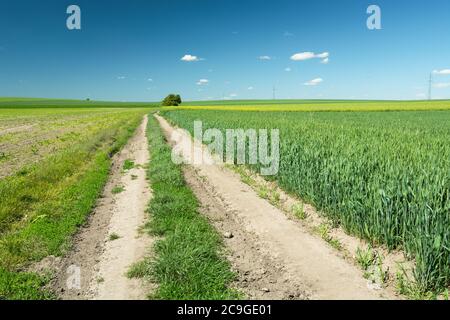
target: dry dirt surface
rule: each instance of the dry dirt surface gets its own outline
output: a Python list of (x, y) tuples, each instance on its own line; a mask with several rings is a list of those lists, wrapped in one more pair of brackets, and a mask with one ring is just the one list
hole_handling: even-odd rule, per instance
[(191, 164), (194, 157), (204, 157), (205, 161), (201, 164), (193, 164), (192, 169), (187, 169), (186, 177), (203, 206), (202, 211), (207, 215), (219, 232), (223, 232), (231, 263), (240, 276), (237, 284), (250, 298), (277, 299), (358, 299), (367, 300), (389, 298), (396, 298), (386, 291), (373, 289), (363, 277), (362, 271), (338, 255), (325, 241), (311, 234), (299, 224), (287, 218), (283, 212), (258, 196), (251, 187), (241, 182), (239, 176), (219, 164), (215, 164), (212, 157), (204, 146), (197, 142), (193, 142), (188, 132), (174, 128), (162, 117), (156, 116), (167, 138), (181, 156)]
[(0, 136), (6, 134), (19, 132), (26, 131), (30, 130), (34, 125), (22, 125), (24, 126), (12, 127), (14, 128), (9, 128), (2, 130), (0, 130)]
[[(53, 285), (60, 299), (83, 299), (114, 300), (145, 299), (150, 285), (136, 279), (129, 279), (126, 274), (132, 264), (144, 258), (152, 244), (152, 239), (139, 229), (146, 223), (146, 210), (151, 194), (146, 177), (145, 167), (149, 159), (146, 129), (148, 120), (146, 116), (134, 135), (123, 149), (114, 156), (110, 177), (97, 205), (86, 224), (75, 237), (72, 250), (59, 262), (57, 267), (58, 273)], [(131, 169), (123, 172), (123, 165), (126, 159), (134, 161), (136, 165)], [(77, 274), (73, 270), (79, 270), (80, 279), (79, 288), (73, 276)], [(117, 186), (123, 186), (123, 191), (119, 193), (112, 192)], [(117, 239), (110, 239), (111, 235), (117, 235)]]
[(237, 275), (235, 288), (243, 292), (248, 299), (263, 300), (308, 300), (311, 294), (305, 291), (306, 285), (300, 281), (293, 281), (283, 265), (270, 254), (265, 253), (257, 236), (253, 233), (246, 230), (243, 223), (232, 208), (225, 202), (210, 183), (191, 166), (184, 166), (184, 173), (186, 181), (195, 194), (201, 204), (200, 212), (207, 217), (212, 224), (224, 237), (227, 257)]

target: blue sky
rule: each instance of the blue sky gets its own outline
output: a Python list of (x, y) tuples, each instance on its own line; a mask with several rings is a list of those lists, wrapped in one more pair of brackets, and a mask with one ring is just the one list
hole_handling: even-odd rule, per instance
[[(124, 101), (157, 101), (170, 92), (180, 93), (185, 100), (271, 98), (274, 85), (277, 98), (322, 99), (328, 98), (349, 99), (423, 99), (427, 97), (429, 72), (450, 69), (450, 0), (415, 1), (355, 0), (290, 1), (218, 0), (140, 0), (50, 0), (42, 1), (2, 0), (0, 4), (0, 96), (19, 96), (65, 98), (85, 98)], [(450, 74), (434, 74), (433, 98), (450, 98)], [(66, 25), (66, 9), (71, 3), (81, 7), (81, 30), (67, 30)], [(382, 30), (367, 30), (367, 6), (375, 4), (381, 8)], [(328, 63), (319, 57), (297, 61), (290, 59), (294, 54), (311, 52), (322, 57), (328, 56)], [(181, 61), (185, 55), (196, 56), (198, 61)]]

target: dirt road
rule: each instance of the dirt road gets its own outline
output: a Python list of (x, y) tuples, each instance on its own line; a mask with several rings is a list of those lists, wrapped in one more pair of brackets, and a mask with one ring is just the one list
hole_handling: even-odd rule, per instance
[[(371, 299), (394, 298), (383, 290), (375, 290), (369, 286), (358, 268), (337, 255), (323, 240), (310, 234), (298, 224), (288, 219), (285, 214), (260, 197), (247, 185), (240, 181), (238, 176), (220, 165), (200, 164), (186, 174), (187, 179), (205, 209), (203, 210), (210, 218), (218, 230), (227, 234), (225, 242), (230, 252), (230, 259), (234, 267), (240, 274), (240, 286), (253, 298), (265, 298), (332, 299)], [(176, 148), (185, 159), (192, 159), (202, 153), (209, 162), (212, 158), (204, 147), (197, 143), (193, 143), (189, 133), (176, 130), (162, 117), (156, 116), (169, 141), (176, 142)], [(242, 282), (254, 282), (249, 288), (242, 286)], [(209, 209), (213, 203), (219, 203), (219, 207)], [(244, 281), (246, 272), (251, 278)], [(235, 236), (228, 240), (229, 232)]]
[[(338, 255), (325, 241), (311, 234), (299, 224), (287, 218), (284, 213), (257, 195), (255, 191), (241, 181), (238, 175), (215, 163), (205, 147), (198, 143), (194, 143), (187, 132), (173, 129), (165, 119), (156, 116), (169, 141), (177, 140), (176, 147), (185, 159), (190, 159), (202, 153), (209, 163), (184, 167), (185, 178), (201, 203), (201, 211), (224, 237), (227, 256), (238, 276), (235, 286), (251, 299), (372, 299), (395, 298), (385, 290), (374, 290), (363, 277), (359, 269)], [(136, 279), (128, 279), (125, 274), (133, 263), (141, 260), (152, 246), (153, 240), (139, 230), (146, 220), (145, 210), (151, 196), (143, 166), (148, 163), (148, 144), (145, 132), (147, 121), (146, 116), (133, 138), (114, 158), (111, 176), (96, 207), (87, 224), (75, 237), (73, 250), (57, 264), (59, 272), (54, 285), (61, 299), (145, 299), (152, 286)], [(124, 171), (123, 166), (126, 159), (136, 162), (134, 168)], [(79, 271), (79, 287), (75, 285), (73, 269)]]
[[(145, 211), (151, 196), (144, 166), (149, 162), (148, 142), (146, 137), (147, 115), (134, 135), (123, 149), (113, 159), (113, 164), (109, 180), (98, 203), (87, 224), (75, 237), (73, 250), (60, 262), (59, 273), (55, 285), (61, 299), (120, 299), (124, 300), (133, 299), (145, 299), (149, 288), (140, 280), (127, 278), (126, 273), (131, 265), (144, 257), (147, 251), (152, 245), (152, 239), (139, 229), (144, 225), (147, 215)], [(135, 166), (129, 170), (123, 171), (123, 165), (126, 160), (134, 161)], [(79, 269), (80, 287), (72, 278), (77, 275)]]

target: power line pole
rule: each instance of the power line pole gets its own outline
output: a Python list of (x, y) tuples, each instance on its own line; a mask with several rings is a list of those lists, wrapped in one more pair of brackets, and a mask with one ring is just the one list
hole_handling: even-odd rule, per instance
[(432, 96), (432, 84), (433, 80), (432, 77), (432, 73), (430, 73), (429, 83), (428, 98), (431, 102)]

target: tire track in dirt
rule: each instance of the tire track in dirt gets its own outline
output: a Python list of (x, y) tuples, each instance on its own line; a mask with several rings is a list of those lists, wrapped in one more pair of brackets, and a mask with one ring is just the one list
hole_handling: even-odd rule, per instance
[(272, 256), (265, 254), (258, 241), (257, 236), (245, 229), (243, 223), (239, 219), (232, 209), (230, 209), (213, 187), (191, 166), (185, 166), (183, 171), (185, 176), (186, 181), (196, 196), (200, 203), (200, 213), (206, 216), (215, 228), (224, 235), (228, 235), (224, 239), (227, 257), (237, 275), (235, 286), (238, 290), (242, 291), (248, 299), (265, 300), (304, 300), (309, 299), (310, 294), (304, 291), (305, 284), (300, 284), (299, 281), (293, 281), (285, 270), (284, 266), (275, 260)]
[[(59, 263), (58, 267), (53, 268), (59, 271), (53, 282), (53, 286), (60, 298), (69, 300), (78, 299), (118, 300), (145, 299), (151, 285), (145, 284), (140, 279), (130, 279), (125, 275), (132, 264), (139, 261), (147, 254), (147, 250), (152, 247), (152, 239), (144, 232), (140, 232), (140, 228), (144, 225), (147, 216), (145, 210), (152, 195), (147, 182), (145, 166), (149, 163), (148, 143), (146, 135), (146, 128), (148, 119), (146, 115), (135, 134), (121, 151), (114, 156), (110, 177), (98, 202), (86, 225), (80, 230), (73, 240), (73, 248)], [(72, 267), (80, 268), (80, 287), (68, 286), (73, 276)], [(134, 161), (135, 167), (123, 173), (123, 165), (126, 159)], [(123, 191), (116, 194), (112, 191), (118, 186), (123, 186)], [(109, 239), (112, 234), (118, 235), (117, 239)]]
[[(209, 186), (224, 203), (229, 214), (222, 216), (223, 221), (215, 224), (221, 232), (221, 226), (231, 225), (240, 230), (232, 240), (246, 248), (240, 250), (245, 254), (251, 254), (265, 261), (274, 261), (276, 265), (281, 267), (279, 277), (295, 287), (298, 293), (297, 298), (326, 299), (358, 299), (367, 300), (389, 298), (396, 298), (383, 290), (375, 290), (369, 287), (361, 272), (357, 267), (340, 257), (322, 240), (310, 234), (301, 226), (288, 219), (284, 213), (257, 195), (251, 187), (241, 182), (238, 176), (220, 165), (201, 164), (194, 166), (197, 173)], [(192, 138), (186, 131), (176, 130), (162, 117), (156, 116), (167, 138), (172, 144), (176, 142), (177, 149), (185, 159), (190, 159), (204, 155), (208, 162), (212, 159), (205, 147), (196, 142), (192, 144)], [(229, 256), (233, 266), (239, 269), (243, 264), (241, 260), (249, 258), (236, 253)], [(250, 272), (257, 273), (260, 266), (258, 260), (249, 262)], [(227, 240), (226, 245), (232, 253), (237, 247)], [(283, 290), (283, 283), (272, 286), (272, 290)], [(284, 294), (280, 292), (279, 298), (285, 298)], [(239, 221), (239, 227), (232, 221)], [(202, 191), (198, 198), (202, 201)], [(270, 274), (267, 280), (270, 284)], [(187, 180), (192, 182), (188, 175)], [(249, 243), (246, 239), (252, 239)]]

